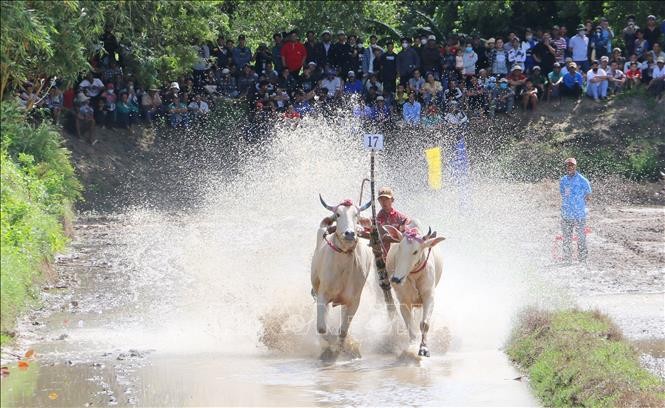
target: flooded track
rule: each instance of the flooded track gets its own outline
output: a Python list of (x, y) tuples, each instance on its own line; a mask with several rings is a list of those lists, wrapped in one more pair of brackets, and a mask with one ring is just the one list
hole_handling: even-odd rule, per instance
[[(315, 309), (310, 293), (309, 270), (317, 223), (327, 214), (318, 202), (318, 191), (330, 202), (357, 197), (360, 180), (367, 175), (367, 159), (346, 127), (305, 124), (299, 129), (275, 134), (275, 141), (258, 157), (249, 157), (234, 176), (184, 168), (179, 197), (155, 197), (153, 201), (115, 211), (79, 214), (71, 250), (55, 261), (60, 280), (42, 290), (43, 308), (21, 319), (15, 356), (30, 348), (37, 353), (26, 370), (15, 369), (15, 358), (7, 353), (2, 357), (11, 364), (11, 374), (2, 381), (2, 406), (95, 406), (118, 405), (163, 406), (260, 405), (267, 406), (324, 405), (413, 405), (534, 406), (537, 402), (501, 350), (518, 310), (529, 304), (600, 307), (620, 317), (622, 308), (634, 300), (611, 297), (628, 291), (662, 296), (663, 274), (657, 257), (618, 277), (616, 267), (641, 255), (620, 253), (613, 245), (623, 242), (609, 226), (613, 216), (607, 211), (596, 220), (597, 233), (589, 237), (593, 266), (588, 270), (553, 267), (550, 255), (558, 200), (549, 196), (550, 185), (532, 185), (479, 178), (471, 185), (471, 206), (461, 206), (456, 186), (449, 184), (435, 193), (413, 180), (423, 180), (424, 157), (379, 158), (379, 183), (396, 187), (396, 207), (443, 234), (444, 274), (437, 291), (431, 338), (432, 358), (420, 360), (409, 356), (402, 319), (389, 323), (374, 274), (368, 278), (360, 308), (350, 331), (364, 357), (357, 360), (340, 359), (329, 365), (318, 360), (321, 351), (314, 323)], [(635, 325), (635, 332), (663, 323), (655, 297), (650, 297), (643, 314), (649, 316), (639, 324), (626, 313), (624, 321)], [(160, 206), (160, 201), (176, 203), (196, 189), (196, 205)], [(661, 212), (644, 215), (646, 226), (662, 220)], [(329, 152), (343, 151), (342, 158), (331, 160)], [(665, 338), (651, 330), (648, 339)], [(614, 258), (602, 255), (611, 247)]]

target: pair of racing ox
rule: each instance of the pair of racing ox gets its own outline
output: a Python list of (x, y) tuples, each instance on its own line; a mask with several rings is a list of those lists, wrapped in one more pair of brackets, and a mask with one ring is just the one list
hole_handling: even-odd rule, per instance
[[(317, 331), (324, 336), (328, 334), (326, 321), (330, 303), (334, 306), (342, 305), (342, 316), (339, 334), (339, 345), (343, 347), (353, 318), (358, 308), (363, 288), (374, 263), (374, 256), (370, 246), (358, 242), (362, 229), (360, 213), (370, 207), (371, 201), (359, 208), (349, 200), (344, 201), (336, 206), (330, 206), (320, 197), (321, 204), (333, 214), (322, 221), (317, 232), (317, 242), (311, 268), (312, 294), (317, 302)], [(417, 342), (417, 334), (412, 312), (413, 308), (422, 307), (423, 311), (420, 326), (420, 343), (418, 355), (430, 357), (430, 352), (426, 343), (433, 309), (435, 289), (442, 275), (443, 257), (435, 246), (445, 239), (430, 231), (423, 236), (417, 228), (406, 229), (404, 233), (391, 226), (386, 226), (384, 241), (392, 242), (386, 258), (386, 269), (399, 303), (399, 307), (412, 343)]]

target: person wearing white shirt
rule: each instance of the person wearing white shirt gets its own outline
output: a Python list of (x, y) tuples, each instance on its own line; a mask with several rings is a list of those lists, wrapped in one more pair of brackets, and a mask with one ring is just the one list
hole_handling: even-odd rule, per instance
[(592, 63), (592, 67), (587, 73), (587, 95), (591, 97), (596, 101), (607, 98), (607, 91), (608, 87), (607, 74), (604, 70), (599, 68), (599, 63), (596, 59)]
[(652, 75), (653, 80), (659, 79), (661, 80), (665, 80), (665, 58), (661, 57), (660, 56), (657, 60), (657, 65), (653, 68)]
[(582, 72), (586, 71), (589, 67), (588, 60), (588, 50), (589, 38), (585, 34), (585, 26), (580, 24), (577, 28), (578, 34), (571, 38), (569, 42), (568, 48), (572, 50), (572, 58), (575, 63), (580, 67)]
[(79, 88), (85, 92), (88, 97), (93, 98), (97, 97), (105, 88), (104, 83), (98, 78), (93, 78), (92, 72), (89, 72), (84, 80), (80, 83)]
[(200, 95), (196, 95), (195, 98), (188, 106), (189, 111), (193, 113), (197, 117), (205, 117), (210, 111), (209, 106), (206, 102), (202, 100)]

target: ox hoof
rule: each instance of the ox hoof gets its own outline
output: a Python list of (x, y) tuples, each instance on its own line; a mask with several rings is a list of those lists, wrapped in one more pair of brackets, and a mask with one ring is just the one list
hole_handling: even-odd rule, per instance
[(339, 351), (335, 350), (334, 350), (330, 347), (329, 347), (324, 350), (320, 356), (320, 360), (325, 363), (330, 363), (335, 362), (339, 355)]
[(419, 356), (430, 357), (430, 351), (425, 347), (420, 347), (418, 354)]

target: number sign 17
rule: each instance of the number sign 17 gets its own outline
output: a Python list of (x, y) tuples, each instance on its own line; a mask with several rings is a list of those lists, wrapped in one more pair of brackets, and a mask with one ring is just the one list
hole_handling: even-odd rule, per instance
[(382, 134), (365, 134), (363, 143), (365, 148), (369, 150), (384, 150), (384, 138)]

